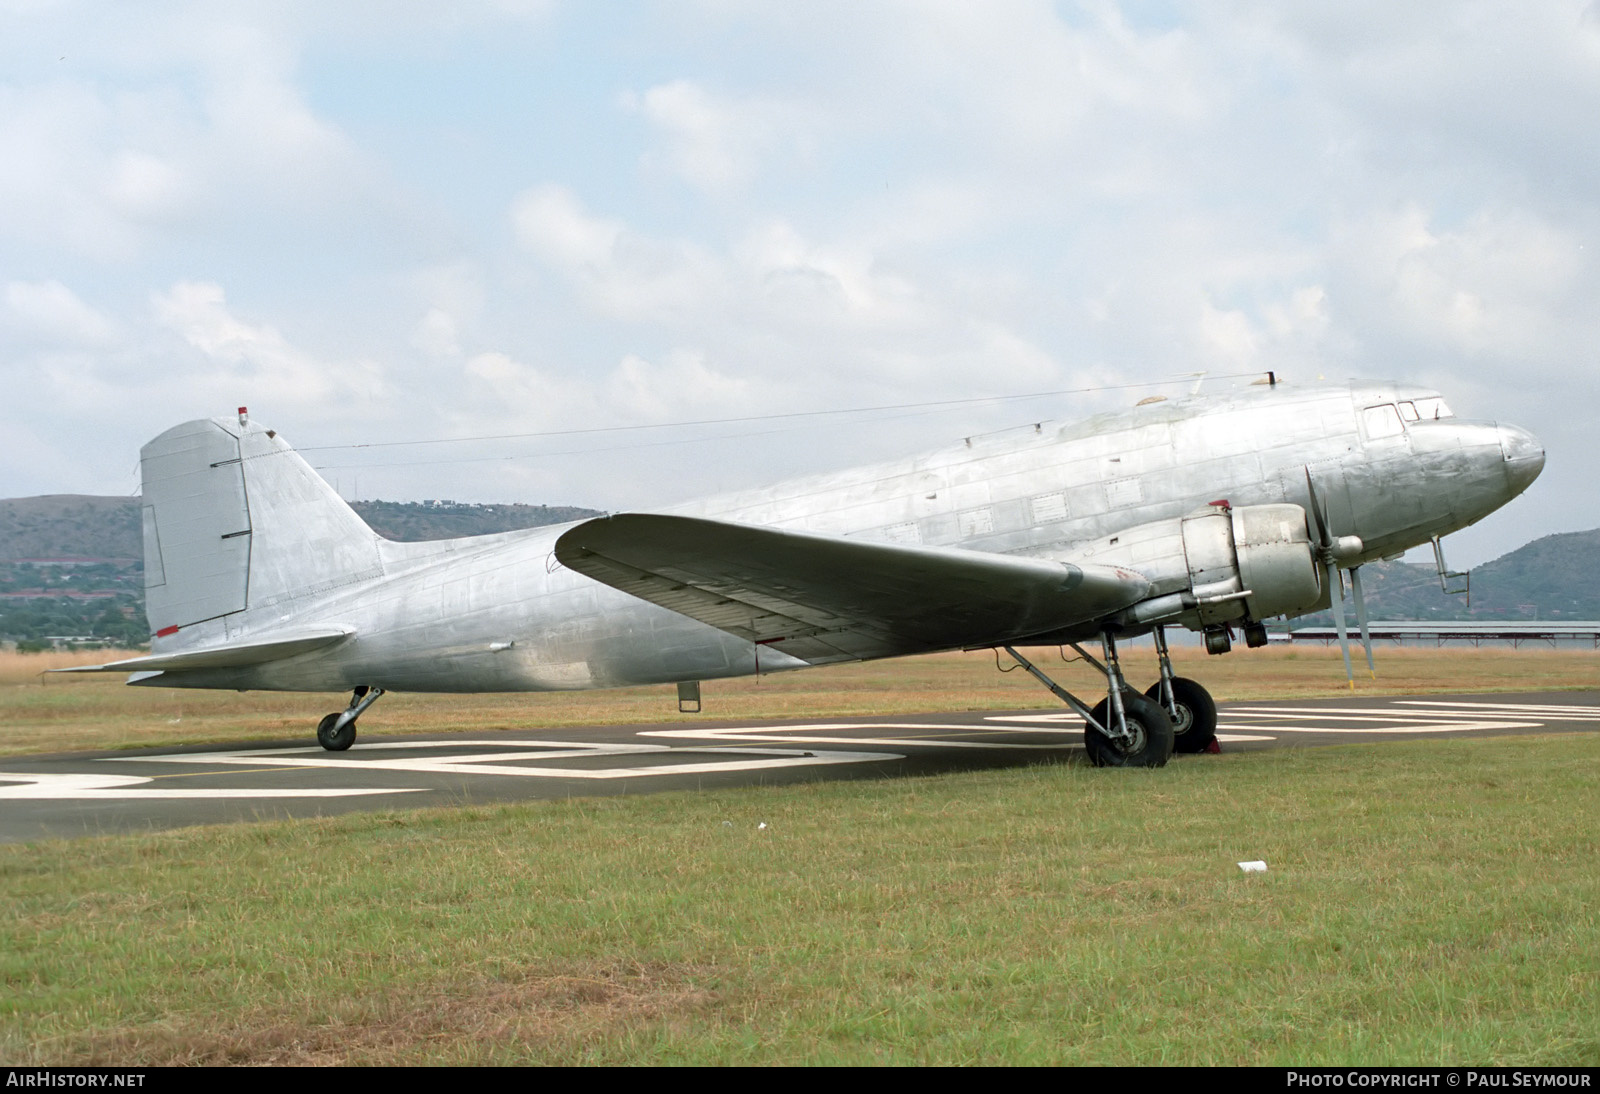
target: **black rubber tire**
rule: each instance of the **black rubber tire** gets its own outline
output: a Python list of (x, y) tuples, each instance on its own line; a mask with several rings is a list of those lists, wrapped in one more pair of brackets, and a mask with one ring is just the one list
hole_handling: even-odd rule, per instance
[(325, 750), (338, 752), (349, 749), (356, 739), (356, 720), (352, 719), (335, 733), (335, 726), (342, 712), (337, 712), (325, 716), (320, 722), (317, 728), (317, 741)]
[[(1164, 708), (1130, 689), (1123, 693), (1123, 704), (1129, 727), (1136, 736), (1135, 746), (1130, 749), (1104, 736), (1093, 728), (1085, 728), (1085, 743), (1091, 763), (1101, 767), (1159, 767), (1165, 765), (1173, 750), (1173, 727)], [(1110, 718), (1109, 698), (1096, 706), (1092, 712), (1096, 721), (1106, 724)]]
[[(1204, 752), (1215, 739), (1218, 714), (1215, 702), (1206, 689), (1191, 679), (1175, 677), (1172, 683), (1174, 700), (1180, 716), (1172, 721), (1174, 736), (1173, 752), (1190, 754)], [(1161, 686), (1158, 681), (1146, 691), (1145, 696), (1157, 703), (1161, 704)]]

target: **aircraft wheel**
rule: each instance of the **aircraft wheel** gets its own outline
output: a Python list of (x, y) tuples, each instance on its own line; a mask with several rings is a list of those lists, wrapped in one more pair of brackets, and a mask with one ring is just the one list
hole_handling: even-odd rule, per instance
[[(1135, 739), (1131, 747), (1106, 737), (1092, 728), (1086, 729), (1085, 742), (1090, 759), (1097, 766), (1108, 767), (1138, 766), (1157, 767), (1164, 766), (1173, 750), (1173, 726), (1164, 708), (1129, 689), (1122, 694), (1128, 727)], [(1111, 717), (1109, 699), (1101, 701), (1092, 711), (1096, 720), (1105, 725)]]
[[(1173, 678), (1172, 685), (1177, 717), (1172, 719), (1175, 753), (1202, 753), (1215, 739), (1218, 714), (1215, 702), (1206, 689), (1193, 680), (1185, 678)], [(1159, 682), (1147, 689), (1145, 695), (1157, 704), (1161, 705), (1161, 686)]]
[(350, 748), (356, 737), (356, 721), (352, 719), (336, 732), (335, 728), (342, 711), (326, 715), (320, 722), (317, 728), (317, 741), (327, 751), (343, 751)]

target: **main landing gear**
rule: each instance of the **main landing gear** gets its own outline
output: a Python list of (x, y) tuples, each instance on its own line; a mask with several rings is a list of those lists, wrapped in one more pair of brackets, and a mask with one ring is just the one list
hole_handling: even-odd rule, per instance
[(331, 751), (343, 751), (350, 748), (356, 737), (356, 720), (364, 711), (385, 694), (385, 688), (362, 685), (355, 688), (350, 703), (344, 711), (327, 714), (317, 726), (317, 741), (325, 749)]
[(1049, 678), (1010, 646), (1003, 647), (1012, 658), (1086, 721), (1085, 747), (1095, 766), (1163, 766), (1173, 752), (1196, 753), (1214, 748), (1218, 711), (1209, 693), (1197, 682), (1174, 675), (1163, 630), (1157, 626), (1154, 636), (1162, 678), (1142, 696), (1127, 685), (1118, 660), (1115, 638), (1109, 630), (1102, 634), (1103, 661), (1097, 659), (1073, 642), (1072, 649), (1107, 678), (1107, 697), (1090, 710), (1083, 702)]
[(1164, 766), (1173, 751), (1173, 723), (1162, 706), (1128, 687), (1121, 672), (1114, 637), (1108, 629), (1102, 636), (1104, 661), (1097, 660), (1075, 643), (1071, 646), (1086, 661), (1101, 671), (1107, 678), (1107, 698), (1090, 710), (1076, 697), (1049, 678), (1010, 646), (1003, 647), (1010, 656), (1087, 722), (1085, 744), (1091, 761), (1097, 766)]
[(1193, 680), (1174, 676), (1163, 627), (1157, 626), (1152, 634), (1159, 661), (1160, 679), (1145, 692), (1146, 696), (1161, 705), (1167, 712), (1174, 729), (1174, 751), (1178, 753), (1197, 753), (1207, 751), (1216, 741), (1217, 710), (1215, 702), (1205, 688)]

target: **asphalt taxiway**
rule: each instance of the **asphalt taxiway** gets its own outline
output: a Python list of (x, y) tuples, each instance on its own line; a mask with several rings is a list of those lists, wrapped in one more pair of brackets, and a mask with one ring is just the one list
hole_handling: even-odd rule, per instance
[[(1084, 762), (1081, 719), (1060, 710), (945, 714), (808, 721), (694, 722), (384, 738), (380, 720), (364, 721), (359, 742), (345, 753), (328, 753), (310, 741), (0, 758), (0, 843), (160, 829), (192, 825), (373, 810), (778, 783), (828, 778), (875, 778), (1054, 761)], [(1576, 692), (1329, 699), (1220, 704), (1219, 735), (1224, 751), (1417, 738), (1439, 735), (1477, 736), (1600, 730), (1600, 692)], [(1174, 762), (1209, 762), (1204, 755), (1174, 757)]]

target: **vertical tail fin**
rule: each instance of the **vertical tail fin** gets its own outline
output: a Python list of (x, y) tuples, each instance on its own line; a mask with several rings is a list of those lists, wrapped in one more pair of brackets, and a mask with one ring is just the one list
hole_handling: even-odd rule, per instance
[(376, 535), (304, 460), (271, 430), (230, 418), (194, 420), (164, 432), (141, 449), (147, 613), (152, 631), (159, 636), (191, 624), (255, 608), (274, 606), (382, 573)]

